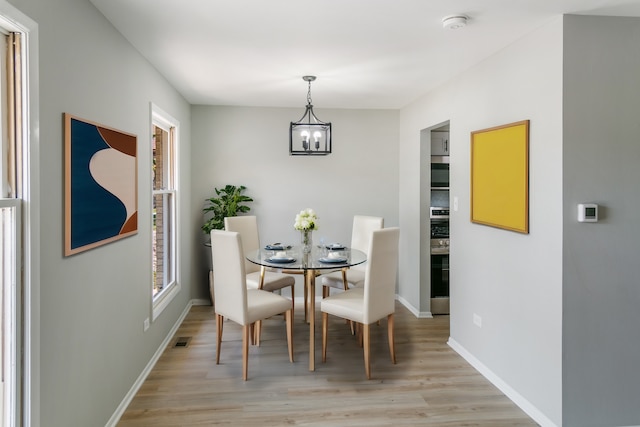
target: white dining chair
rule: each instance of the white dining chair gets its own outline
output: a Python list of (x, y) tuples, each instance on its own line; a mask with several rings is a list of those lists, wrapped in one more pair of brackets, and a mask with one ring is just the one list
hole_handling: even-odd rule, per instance
[[(346, 290), (351, 287), (362, 286), (365, 279), (366, 263), (325, 274), (321, 276), (321, 281), (323, 288), (323, 296), (328, 296), (331, 288)], [(381, 217), (355, 215), (353, 219), (351, 242), (350, 247), (367, 253), (369, 249), (371, 237), (371, 232), (384, 228), (384, 219)]]
[(223, 331), (223, 324), (225, 317), (243, 326), (242, 363), (243, 380), (247, 381), (248, 371), (248, 361), (249, 341), (251, 326), (257, 322), (279, 314), (285, 314), (288, 349), (290, 362), (294, 362), (293, 349), (292, 308), (289, 300), (279, 295), (261, 289), (248, 289), (246, 283), (245, 260), (240, 233), (218, 230), (211, 230), (211, 246), (212, 260), (214, 264), (214, 291), (217, 335), (216, 358), (216, 364), (220, 363), (220, 353)]
[(394, 322), (396, 282), (398, 263), (399, 227), (394, 227), (373, 231), (367, 259), (364, 286), (353, 288), (322, 299), (320, 306), (322, 314), (322, 361), (326, 363), (326, 358), (328, 327), (328, 316), (331, 315), (343, 318), (356, 323), (362, 328), (362, 336), (364, 351), (364, 360), (366, 376), (370, 380), (370, 325), (386, 317), (388, 326), (388, 343), (392, 363), (396, 363), (394, 336)]
[[(264, 267), (245, 260), (245, 269), (247, 276), (247, 286), (251, 289), (261, 289), (273, 292), (287, 287), (291, 287), (291, 299), (294, 300), (294, 292), (295, 278), (291, 275), (269, 270)], [(224, 218), (225, 230), (238, 232), (240, 234), (244, 249), (248, 252), (260, 249), (260, 245), (259, 234), (256, 216), (238, 216)]]
[[(295, 278), (291, 275), (276, 271), (269, 270), (266, 267), (255, 264), (245, 259), (246, 282), (249, 289), (260, 289), (271, 292), (277, 291), (290, 286), (292, 311), (295, 305)], [(225, 230), (238, 232), (240, 234), (244, 250), (250, 252), (260, 249), (259, 233), (256, 216), (246, 215), (246, 216), (224, 217)], [(252, 338), (255, 345), (260, 345), (260, 322), (255, 329), (255, 334)]]

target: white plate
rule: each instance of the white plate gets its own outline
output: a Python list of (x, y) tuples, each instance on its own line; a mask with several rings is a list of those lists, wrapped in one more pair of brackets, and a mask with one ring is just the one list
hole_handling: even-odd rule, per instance
[(319, 258), (319, 261), (325, 263), (344, 263), (348, 260), (347, 259), (346, 257), (322, 257), (324, 258)]
[(291, 263), (296, 261), (296, 259), (291, 257), (270, 257), (272, 258), (267, 258), (266, 261), (272, 263), (279, 263), (277, 264), (284, 263)]

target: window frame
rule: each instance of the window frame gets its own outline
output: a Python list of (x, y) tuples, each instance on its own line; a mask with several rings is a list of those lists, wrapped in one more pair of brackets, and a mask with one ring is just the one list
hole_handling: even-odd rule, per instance
[(2, 425), (12, 426), (17, 425), (17, 419), (21, 406), (21, 393), (22, 385), (20, 379), (22, 368), (22, 362), (19, 351), (22, 347), (22, 326), (21, 322), (22, 308), (20, 302), (22, 298), (22, 238), (22, 208), (23, 200), (18, 198), (0, 198), (0, 210), (11, 210), (12, 224), (12, 230), (4, 230), (5, 224), (0, 224), (4, 231), (12, 232), (10, 242), (3, 239), (1, 243), (4, 247), (1, 251), (10, 250), (13, 254), (11, 276), (6, 278), (11, 284), (7, 287), (3, 286), (1, 290), (3, 294), (0, 299), (2, 306), (0, 311), (2, 326), (11, 335), (5, 336), (0, 345), (3, 354), (1, 367), (3, 380), (6, 385), (6, 393), (2, 393), (3, 398)]
[[(181, 290), (181, 286), (179, 262), (179, 254), (177, 248), (180, 234), (178, 225), (180, 224), (180, 215), (179, 166), (179, 133), (180, 125), (178, 121), (155, 104), (150, 103), (151, 116), (150, 137), (150, 146), (149, 151), (151, 161), (153, 157), (153, 127), (159, 127), (168, 132), (170, 136), (170, 157), (173, 173), (168, 182), (173, 186), (167, 189), (155, 190), (151, 181), (150, 202), (150, 235), (153, 236), (153, 199), (156, 194), (173, 195), (173, 202), (171, 208), (172, 234), (170, 254), (174, 275), (172, 280), (159, 292), (153, 295), (153, 279), (149, 289), (151, 294), (152, 306), (151, 322), (157, 318)], [(150, 240), (150, 254), (153, 258), (153, 238)], [(150, 271), (153, 272), (153, 268), (150, 264)]]
[(16, 112), (19, 112), (21, 119), (16, 130), (19, 134), (17, 138), (21, 155), (17, 162), (16, 185), (17, 197), (2, 205), (19, 204), (18, 219), (21, 234), (17, 254), (20, 259), (20, 268), (18, 278), (21, 282), (21, 286), (17, 286), (16, 303), (17, 327), (19, 332), (15, 342), (15, 348), (19, 353), (16, 359), (16, 394), (12, 408), (13, 414), (9, 425), (40, 425), (40, 419), (40, 288), (40, 183), (39, 93), (38, 64), (39, 51), (38, 46), (39, 33), (37, 23), (5, 0), (0, 0), (0, 29), (19, 34), (21, 39), (18, 77), (21, 90), (16, 99)]

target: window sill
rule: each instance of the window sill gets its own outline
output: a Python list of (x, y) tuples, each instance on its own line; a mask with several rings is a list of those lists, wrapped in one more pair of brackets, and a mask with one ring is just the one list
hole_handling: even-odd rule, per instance
[(177, 295), (180, 291), (181, 287), (179, 283), (174, 282), (166, 289), (161, 292), (160, 295), (156, 296), (153, 301), (152, 318), (152, 323), (158, 317), (169, 304)]

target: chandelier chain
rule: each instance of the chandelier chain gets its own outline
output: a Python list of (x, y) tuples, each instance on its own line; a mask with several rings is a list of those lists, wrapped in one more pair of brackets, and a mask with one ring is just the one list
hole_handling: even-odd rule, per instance
[(310, 104), (312, 103), (311, 94), (311, 81), (308, 81), (308, 87), (307, 100), (308, 104)]

